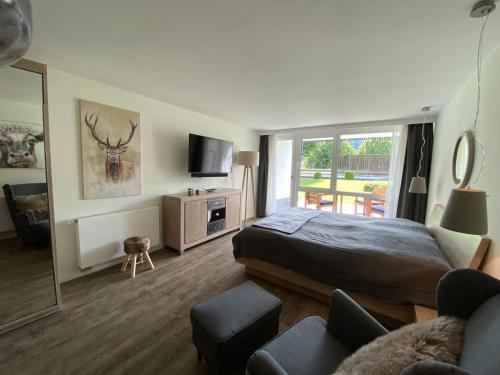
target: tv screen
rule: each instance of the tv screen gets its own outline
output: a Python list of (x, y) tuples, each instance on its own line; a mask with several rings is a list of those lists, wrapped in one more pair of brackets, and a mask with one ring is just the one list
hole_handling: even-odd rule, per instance
[(189, 134), (189, 163), (188, 171), (194, 176), (224, 176), (231, 172), (232, 166), (233, 143), (228, 141), (206, 137), (194, 134)]

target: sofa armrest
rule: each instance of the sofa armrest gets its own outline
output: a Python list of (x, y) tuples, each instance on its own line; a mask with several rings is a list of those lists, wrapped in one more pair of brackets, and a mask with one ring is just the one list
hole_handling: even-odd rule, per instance
[(404, 369), (401, 373), (401, 375), (471, 375), (470, 373), (456, 366), (450, 364), (429, 360), (425, 360), (416, 363)]
[(448, 315), (466, 319), (480, 306), (486, 301), (492, 297), (500, 293), (500, 280), (493, 277), (482, 272), (470, 269), (457, 269), (447, 273), (438, 283), (437, 292), (437, 310), (439, 316)]
[(327, 328), (329, 332), (351, 351), (355, 351), (364, 345), (372, 341), (378, 337), (387, 334), (388, 330), (382, 326), (379, 322), (368, 313), (345, 293), (337, 289), (332, 294), (328, 319)]
[(287, 375), (287, 373), (269, 353), (263, 350), (257, 350), (250, 358), (247, 365), (246, 372), (247, 375)]

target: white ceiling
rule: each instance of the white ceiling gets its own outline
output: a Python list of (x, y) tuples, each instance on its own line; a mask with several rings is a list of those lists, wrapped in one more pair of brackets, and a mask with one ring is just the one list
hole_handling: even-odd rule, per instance
[[(481, 21), (467, 16), (474, 0), (118, 0), (33, 0), (34, 20), (34, 40), (27, 57), (46, 63), (50, 66), (256, 129), (272, 129), (382, 120), (419, 116), (421, 106), (436, 105), (437, 110), (461, 87), (474, 71), (475, 50)], [(500, 9), (490, 17), (485, 46), (486, 54), (500, 41)]]

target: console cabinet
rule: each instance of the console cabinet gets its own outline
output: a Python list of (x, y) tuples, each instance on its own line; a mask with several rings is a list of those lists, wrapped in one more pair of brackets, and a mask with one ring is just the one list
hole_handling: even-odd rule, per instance
[(239, 230), (241, 225), (241, 191), (234, 189), (221, 189), (214, 192), (199, 194), (201, 195), (188, 196), (186, 193), (163, 196), (163, 232), (165, 245), (178, 250), (181, 254), (188, 248), (235, 230)]

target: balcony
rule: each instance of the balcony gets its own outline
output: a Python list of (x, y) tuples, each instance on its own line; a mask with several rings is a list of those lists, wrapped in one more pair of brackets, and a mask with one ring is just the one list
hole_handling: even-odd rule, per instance
[(384, 217), (387, 210), (387, 203), (385, 191), (377, 191), (373, 192), (367, 193), (350, 192), (333, 194), (318, 192), (299, 192), (297, 207), (301, 207), (329, 212), (348, 214), (359, 216), (372, 217)]

